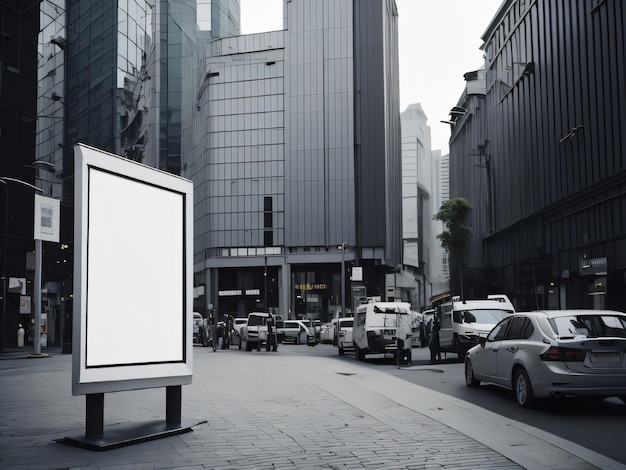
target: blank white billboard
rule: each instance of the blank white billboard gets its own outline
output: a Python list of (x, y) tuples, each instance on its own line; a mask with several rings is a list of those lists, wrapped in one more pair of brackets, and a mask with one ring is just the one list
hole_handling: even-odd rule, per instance
[(191, 382), (192, 368), (192, 298), (193, 292), (192, 257), (193, 188), (191, 181), (80, 144), (75, 147), (75, 253), (73, 394), (82, 394), (186, 384)]

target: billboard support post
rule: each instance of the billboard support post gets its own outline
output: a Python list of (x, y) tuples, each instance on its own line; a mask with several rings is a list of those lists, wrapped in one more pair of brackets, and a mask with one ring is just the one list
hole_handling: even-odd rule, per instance
[(166, 422), (169, 424), (177, 424), (181, 423), (182, 418), (181, 414), (182, 404), (182, 388), (179, 384), (179, 386), (170, 386), (166, 387)]
[(86, 394), (86, 437), (91, 438), (99, 438), (103, 436), (104, 426), (104, 393)]

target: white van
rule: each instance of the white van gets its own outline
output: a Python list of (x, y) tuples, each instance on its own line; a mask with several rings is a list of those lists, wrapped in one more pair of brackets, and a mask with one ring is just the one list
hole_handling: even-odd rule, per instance
[(410, 362), (412, 329), (411, 304), (404, 302), (370, 302), (370, 303), (358, 305), (354, 319), (352, 334), (357, 360), (361, 361), (367, 358), (397, 358), (399, 343), (403, 354)]
[(515, 313), (515, 309), (507, 296), (503, 294), (493, 294), (486, 299), (476, 300), (462, 300), (458, 297), (454, 297), (452, 301), (440, 306), (438, 315), (439, 325), (439, 351), (456, 353), (459, 359), (463, 359), (469, 349), (479, 343), (481, 338), (485, 338), (497, 323), (508, 315)]
[(241, 329), (241, 336), (240, 341), (245, 344), (245, 350), (250, 351), (255, 348), (260, 350), (263, 345), (267, 345), (268, 337), (268, 328), (267, 323), (269, 318), (272, 318), (274, 324), (273, 333), (273, 344), (277, 350), (278, 340), (277, 328), (276, 326), (277, 322), (275, 316), (270, 313), (260, 312), (251, 312), (248, 316), (248, 321)]

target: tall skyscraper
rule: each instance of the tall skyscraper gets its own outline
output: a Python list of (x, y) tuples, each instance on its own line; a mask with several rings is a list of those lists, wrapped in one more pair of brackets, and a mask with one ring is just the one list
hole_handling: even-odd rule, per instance
[[(53, 247), (63, 268), (49, 269), (44, 281), (51, 286), (45, 289), (59, 294), (46, 299), (51, 309), (58, 308), (71, 315), (71, 255), (73, 235), (73, 146), (79, 142), (176, 174), (182, 171), (184, 136), (191, 123), (199, 66), (199, 52), (208, 41), (221, 35), (239, 35), (239, 0), (48, 0), (39, 4), (40, 14), (38, 57), (38, 89), (36, 126), (37, 130), (37, 158), (55, 165), (57, 170), (54, 175), (48, 175), (39, 170), (40, 182), (46, 194), (62, 200), (61, 213), (61, 248)], [(65, 315), (53, 316), (62, 319)]]
[[(401, 154), (397, 44), (397, 12), (394, 0), (325, 0), (317, 2), (294, 0), (285, 3), (285, 30), (218, 40), (208, 45), (196, 107), (198, 119), (194, 128), (194, 147), (187, 171), (182, 173), (195, 180), (196, 225), (195, 242), (196, 282), (205, 288), (205, 305), (242, 316), (255, 308), (270, 309), (290, 318), (301, 317), (327, 319), (343, 309), (353, 307), (352, 296), (385, 295), (385, 274), (402, 263)], [(362, 268), (363, 277), (350, 279), (352, 266)]]

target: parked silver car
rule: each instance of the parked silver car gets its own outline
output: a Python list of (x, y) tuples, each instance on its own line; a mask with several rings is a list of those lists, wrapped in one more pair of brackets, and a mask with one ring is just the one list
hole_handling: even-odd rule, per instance
[(308, 325), (304, 321), (298, 320), (285, 320), (284, 322), (283, 335), (284, 333), (283, 340), (285, 342), (293, 342), (296, 344), (306, 344), (308, 337), (314, 334)]
[(556, 398), (586, 396), (604, 397), (617, 396), (626, 404), (626, 314), (620, 312), (603, 310), (547, 310), (533, 312), (515, 313), (499, 322), (480, 344), (470, 349), (465, 358), (465, 378), (467, 387), (476, 387), (482, 382), (494, 384), (514, 391), (517, 402), (521, 407), (532, 407), (538, 398)]
[(339, 318), (335, 324), (337, 331), (336, 331), (338, 351), (338, 355), (344, 355), (346, 350), (354, 351), (354, 345), (352, 336), (353, 324), (353, 317), (347, 317), (345, 318)]

